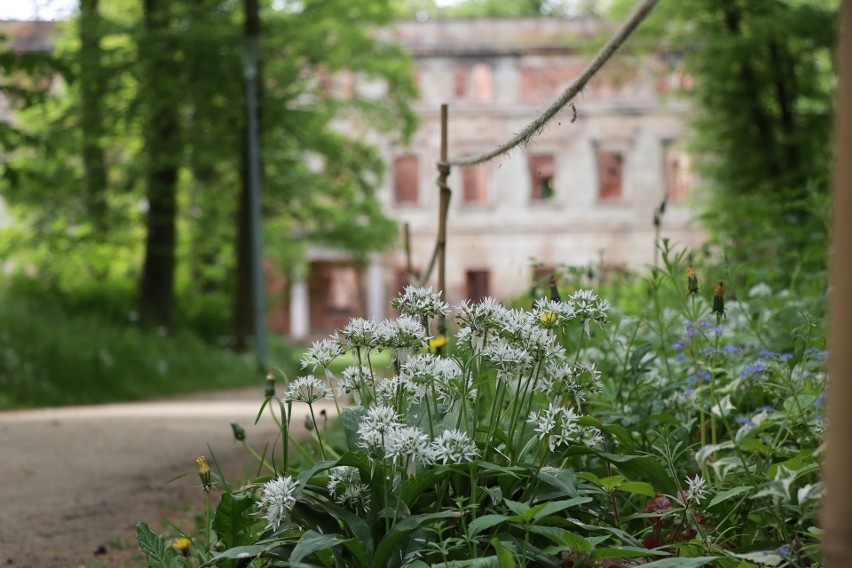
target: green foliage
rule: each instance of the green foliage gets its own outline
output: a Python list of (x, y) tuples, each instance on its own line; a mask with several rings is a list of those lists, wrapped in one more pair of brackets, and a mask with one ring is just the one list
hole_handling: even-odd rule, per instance
[[(181, 332), (168, 336), (140, 328), (128, 321), (126, 311), (120, 321), (118, 309), (126, 303), (126, 297), (108, 298), (93, 289), (81, 308), (70, 309), (55, 298), (29, 290), (24, 294), (13, 289), (3, 295), (0, 314), (0, 409), (86, 404), (145, 399), (207, 390), (255, 386), (260, 389), (260, 378), (250, 357), (236, 355), (220, 347), (211, 346), (189, 332)], [(298, 350), (276, 342), (270, 358), (289, 373), (295, 372)], [(116, 307), (116, 312), (92, 311), (91, 305), (109, 303)], [(116, 293), (116, 288), (104, 288), (109, 293)], [(82, 294), (74, 297), (78, 301), (85, 299)]]
[[(690, 0), (660, 4), (632, 43), (662, 52), (671, 72), (688, 78), (688, 87), (680, 93), (692, 104), (692, 135), (690, 141), (700, 179), (697, 200), (704, 213), (705, 225), (737, 261), (750, 261), (773, 266), (780, 272), (822, 270), (826, 260), (828, 181), (832, 153), (831, 128), (837, 71), (835, 57), (839, 2), (833, 0), (771, 1), (766, 2)], [(620, 16), (633, 2), (618, 2), (613, 15)]]
[[(58, 294), (69, 295), (83, 279), (115, 279), (118, 287), (140, 278), (147, 209), (146, 180), (167, 165), (177, 167), (177, 283), (184, 322), (216, 323), (215, 335), (225, 335), (221, 319), (230, 318), (235, 266), (237, 232), (235, 222), (244, 169), (243, 3), (218, 0), (166, 2), (155, 27), (146, 31), (140, 2), (121, 2), (100, 2), (98, 14), (89, 12), (78, 22), (56, 28), (56, 49), (53, 54), (17, 56), (4, 51), (0, 59), (6, 78), (3, 91), (14, 96), (16, 128), (4, 127), (0, 140), (9, 157), (4, 163), (0, 190), (18, 222), (4, 252), (39, 280), (51, 282)], [(345, 137), (339, 126), (345, 123), (364, 132), (383, 131), (403, 140), (414, 130), (414, 115), (408, 104), (415, 92), (409, 57), (398, 48), (375, 40), (375, 28), (391, 23), (387, 2), (349, 1), (309, 1), (281, 9), (262, 3), (261, 105), (264, 216), (275, 231), (267, 230), (267, 251), (284, 273), (301, 263), (306, 245), (312, 243), (347, 250), (358, 256), (393, 245), (396, 225), (384, 216), (375, 194), (384, 173), (379, 153), (364, 140)], [(153, 142), (151, 117), (169, 115), (169, 148)], [(105, 178), (104, 195), (92, 176), (97, 174), (100, 150)]]
[[(226, 565), (246, 552), (261, 562), (303, 566), (602, 566), (695, 566), (745, 567), (763, 565), (807, 566), (819, 562), (817, 514), (823, 491), (819, 468), (825, 386), (824, 287), (775, 290), (760, 280), (762, 272), (723, 265), (697, 264), (697, 291), (688, 287), (689, 253), (663, 245), (660, 267), (620, 293), (629, 309), (611, 308), (590, 291), (565, 289), (565, 300), (538, 299), (531, 310), (507, 310), (489, 301), (458, 305), (452, 351), (442, 358), (425, 350), (424, 340), (446, 308), (432, 291), (409, 289), (392, 305), (410, 317), (376, 324), (354, 321), (332, 340), (315, 343), (303, 360), (326, 377), (291, 380), (282, 399), (268, 398), (264, 407), (276, 410), (285, 436), (298, 403), (328, 409), (320, 400), (335, 383), (353, 399), (341, 398), (341, 423), (335, 430), (315, 429), (315, 439), (298, 443), (299, 454), (257, 457), (272, 476), (253, 479), (241, 497), (241, 513), (223, 496), (221, 513), (254, 540), (215, 554), (205, 565)], [(373, 354), (391, 351), (395, 377), (375, 376)], [(455, 429), (468, 450), (451, 452), (437, 442)], [(422, 321), (419, 338), (405, 346), (401, 328)], [(290, 492), (273, 499), (277, 482), (286, 482)], [(725, 306), (712, 314), (711, 299), (720, 297)], [(721, 297), (717, 280), (733, 282)], [(336, 363), (342, 356), (353, 366), (347, 371)], [(231, 534), (221, 522), (215, 530)]]
[(141, 522), (137, 524), (137, 540), (139, 547), (146, 556), (148, 568), (185, 568), (187, 564), (186, 558), (179, 555), (167, 540), (155, 533), (144, 523)]

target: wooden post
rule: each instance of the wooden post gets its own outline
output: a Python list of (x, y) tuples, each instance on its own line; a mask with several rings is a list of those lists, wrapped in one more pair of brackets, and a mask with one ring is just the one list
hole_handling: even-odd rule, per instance
[(852, 447), (848, 438), (852, 430), (852, 413), (848, 408), (852, 401), (852, 295), (852, 187), (852, 70), (852, 0), (844, 0), (841, 8), (839, 50), (839, 83), (835, 122), (835, 144), (833, 190), (833, 217), (831, 269), (829, 340), (830, 353), (827, 410), (828, 425), (824, 469), (824, 477), (826, 488), (821, 523), (824, 530), (823, 547), (825, 565), (829, 568), (844, 568), (852, 566)]
[(406, 221), (403, 226), (404, 234), (405, 260), (406, 262), (406, 280), (407, 284), (414, 284), (412, 260), (411, 247), (410, 224)]
[(442, 300), (446, 302), (446, 225), (451, 192), (447, 185), (447, 179), (450, 173), (450, 168), (447, 163), (448, 157), (448, 138), (447, 133), (448, 111), (447, 104), (442, 104), (440, 116), (441, 137), (438, 185), (440, 189), (439, 224), (438, 229), (438, 286)]

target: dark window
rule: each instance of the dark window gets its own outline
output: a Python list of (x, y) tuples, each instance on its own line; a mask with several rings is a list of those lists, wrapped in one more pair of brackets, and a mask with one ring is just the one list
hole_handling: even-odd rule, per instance
[(623, 157), (620, 152), (598, 150), (596, 156), (598, 180), (598, 197), (602, 200), (617, 200), (622, 199)]
[(486, 163), (463, 168), (463, 201), (466, 203), (487, 203), (488, 197), (487, 189), (488, 181), (488, 172)]
[(554, 156), (550, 154), (541, 154), (537, 155), (531, 155), (529, 159), (529, 167), (531, 182), (531, 199), (534, 201), (543, 201), (550, 200), (554, 194), (554, 183), (555, 171)]
[(474, 301), (478, 301), (489, 295), (489, 272), (486, 270), (468, 270), (466, 273), (466, 295), (469, 300)]
[(397, 203), (417, 203), (418, 199), (418, 157), (411, 154), (394, 158), (393, 170), (394, 198)]

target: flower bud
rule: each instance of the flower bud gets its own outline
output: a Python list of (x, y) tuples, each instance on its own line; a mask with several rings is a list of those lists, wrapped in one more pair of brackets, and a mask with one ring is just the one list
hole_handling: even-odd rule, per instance
[(267, 373), (265, 385), (264, 396), (268, 398), (275, 396), (275, 378), (273, 373), (271, 369)]
[(237, 441), (244, 441), (246, 438), (246, 433), (244, 429), (236, 422), (231, 422), (232, 431), (234, 436)]
[(211, 471), (204, 456), (197, 457), (198, 472), (202, 485), (202, 490), (208, 493), (212, 490), (213, 486), (211, 479)]
[(725, 313), (724, 298), (724, 286), (722, 281), (720, 281), (714, 290), (712, 313), (716, 314), (717, 318), (717, 322), (722, 316), (726, 317)]
[(694, 267), (690, 266), (688, 270), (688, 295), (693, 295), (698, 293), (699, 289), (698, 290), (697, 272)]

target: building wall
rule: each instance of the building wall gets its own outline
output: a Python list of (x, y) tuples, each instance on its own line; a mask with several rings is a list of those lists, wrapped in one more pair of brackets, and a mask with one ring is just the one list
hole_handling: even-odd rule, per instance
[[(453, 193), (448, 223), (447, 278), (448, 301), (456, 302), (466, 296), (470, 271), (488, 271), (489, 293), (504, 301), (529, 289), (533, 275), (531, 260), (551, 266), (597, 264), (602, 250), (604, 265), (637, 269), (654, 263), (654, 214), (667, 192), (666, 161), (682, 146), (686, 105), (671, 94), (671, 87), (689, 81), (659, 54), (641, 57), (626, 55), (611, 61), (578, 98), (574, 108), (566, 108), (531, 142), (485, 164), (475, 174), (453, 167), (448, 183)], [(606, 25), (596, 20), (523, 19), (487, 20), (400, 22), (395, 33), (414, 55), (421, 96), (415, 107), (422, 124), (410, 145), (384, 148), (390, 172), (381, 193), (389, 214), (410, 226), (414, 268), (425, 269), (436, 239), (439, 193), (436, 185), (441, 103), (449, 104), (449, 159), (472, 155), (497, 146), (528, 125), (581, 71), (591, 57), (588, 39), (597, 33), (607, 34)], [(688, 198), (668, 202), (661, 235), (692, 247), (703, 242), (686, 205)], [(416, 199), (394, 187), (393, 163), (400, 156), (417, 156)], [(551, 198), (536, 200), (530, 158), (536, 163), (552, 170)], [(394, 277), (405, 264), (403, 252), (395, 251), (384, 257), (389, 293), (397, 287)], [(465, 203), (465, 179), (471, 186), (478, 180), (485, 189), (484, 201)], [(614, 179), (606, 191), (616, 191), (620, 168), (620, 197), (601, 196), (599, 178)], [(482, 196), (482, 187), (467, 191), (468, 197)], [(687, 158), (679, 153), (681, 169), (688, 166)]]

